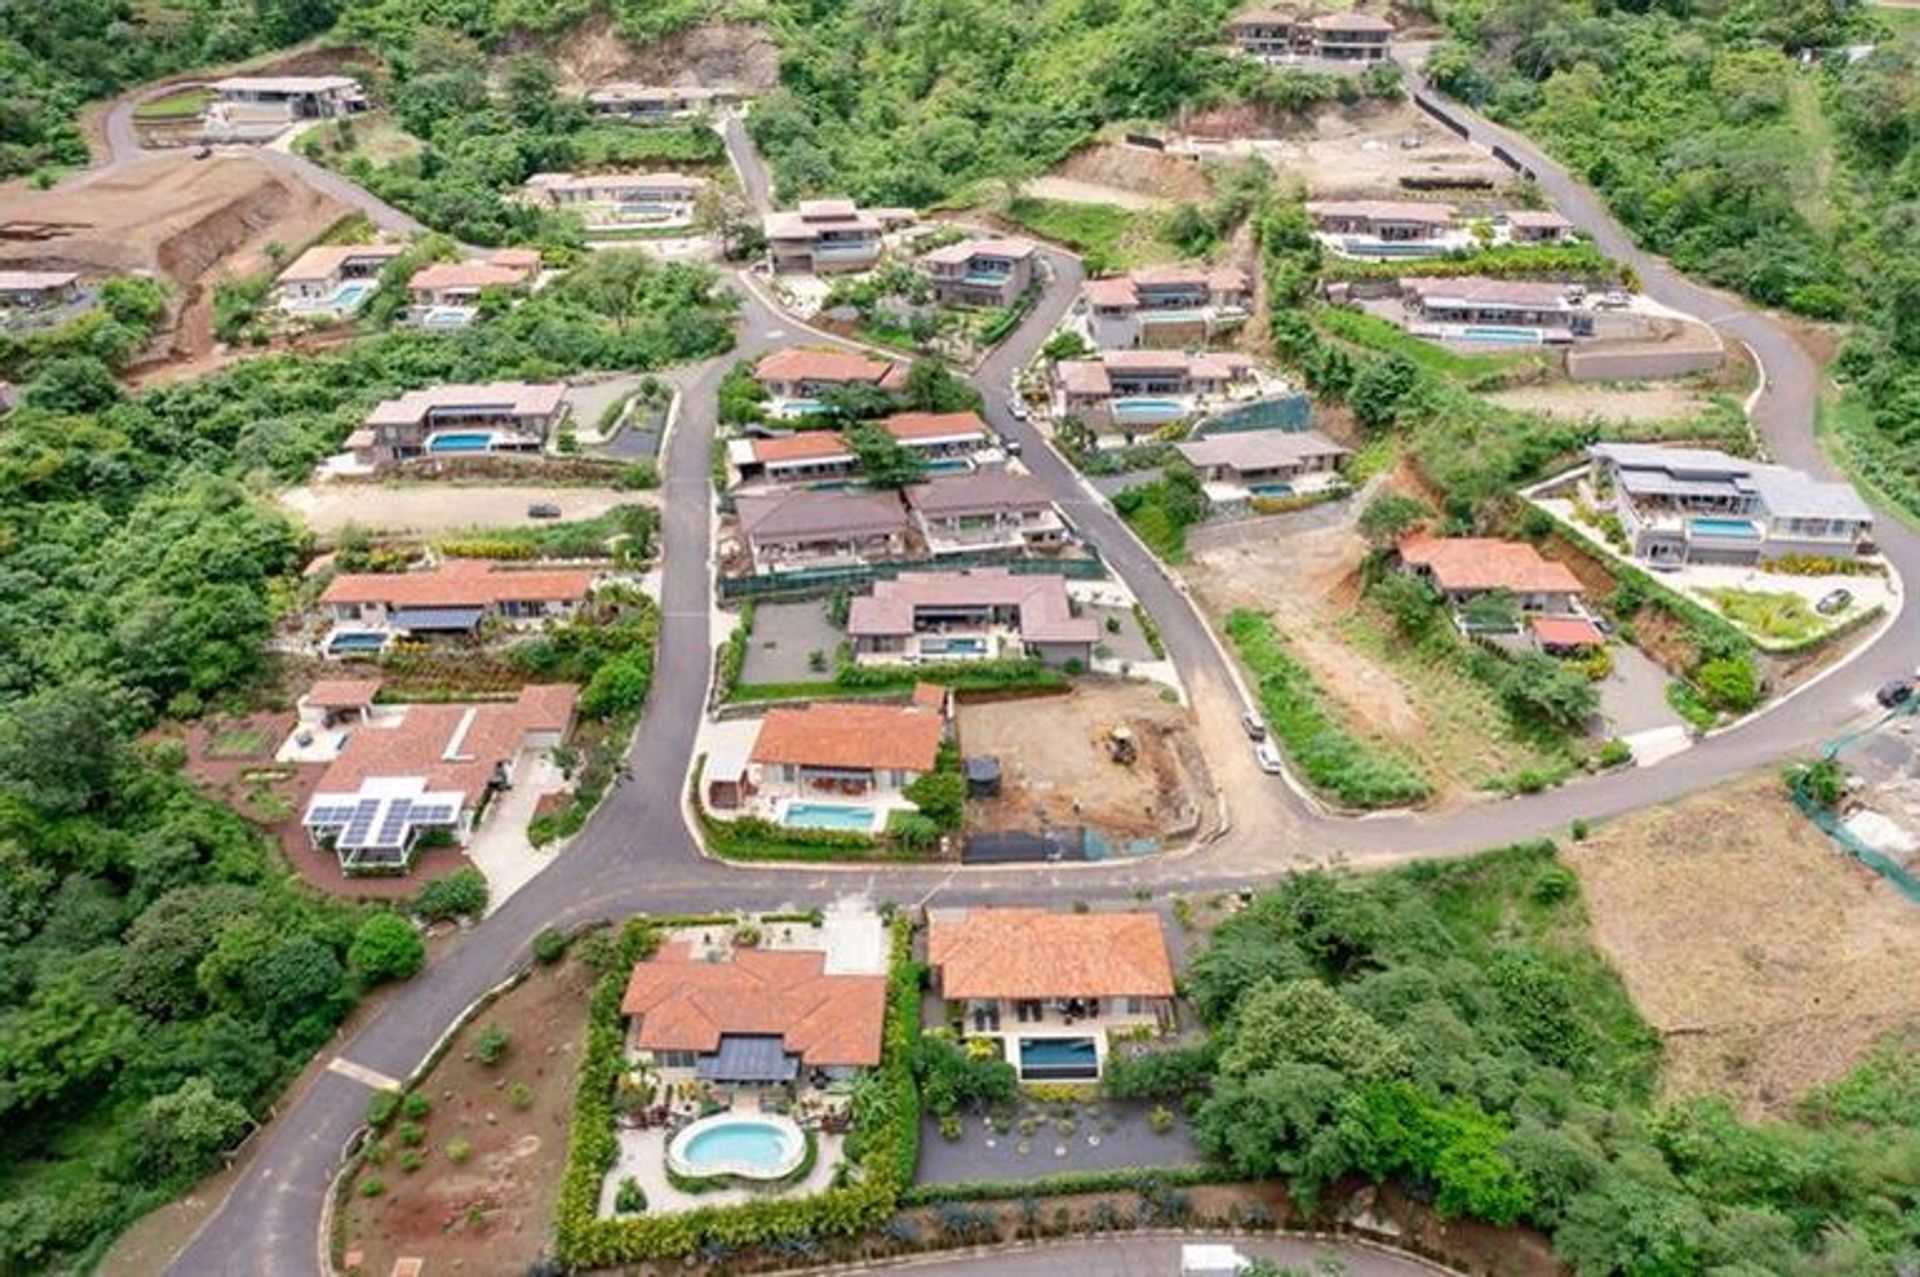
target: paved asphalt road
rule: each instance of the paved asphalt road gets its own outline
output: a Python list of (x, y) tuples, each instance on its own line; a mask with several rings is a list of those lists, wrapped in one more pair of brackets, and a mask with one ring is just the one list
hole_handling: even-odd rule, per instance
[[(1231, 798), (1233, 829), (1199, 852), (1095, 866), (998, 869), (729, 866), (704, 859), (684, 823), (681, 804), (712, 662), (709, 460), (716, 383), (731, 361), (798, 341), (821, 342), (743, 291), (738, 350), (682, 375), (683, 411), (666, 451), (663, 621), (655, 692), (631, 752), (631, 773), (555, 863), (402, 988), (352, 1038), (333, 1044), (339, 1055), (390, 1076), (406, 1077), (465, 1006), (524, 962), (540, 929), (650, 910), (731, 910), (809, 904), (853, 891), (902, 902), (1003, 900), (1040, 902), (1125, 897), (1135, 890), (1206, 890), (1261, 879), (1286, 866), (1337, 854), (1368, 863), (1463, 851), (1564, 828), (1572, 818), (1610, 815), (1677, 796), (1793, 754), (1871, 712), (1871, 688), (1910, 667), (1920, 620), (1910, 612), (1844, 672), (1794, 698), (1789, 706), (1645, 771), (1573, 784), (1529, 799), (1490, 803), (1441, 816), (1330, 820), (1253, 767), (1244, 743), (1213, 760), (1217, 782)], [(326, 1189), (369, 1093), (343, 1076), (327, 1074), (262, 1131), (253, 1159), (226, 1202), (168, 1271), (187, 1277), (287, 1277), (318, 1271), (317, 1233)], [(1080, 275), (1075, 260), (1055, 253), (1056, 277), (1035, 311), (977, 375), (993, 423), (1024, 441), (1026, 461), (1154, 614), (1189, 687), (1209, 741), (1234, 738), (1240, 705), (1237, 681), (1183, 592), (1039, 437), (1004, 411), (1008, 377), (1030, 359), (1073, 297)], [(1607, 251), (1635, 268), (1652, 296), (1708, 319), (1758, 352), (1773, 383), (1754, 415), (1776, 457), (1819, 469), (1809, 435), (1818, 371), (1779, 325), (1735, 299), (1690, 284), (1632, 245), (1592, 197), (1526, 144), (1474, 121), (1476, 139), (1500, 141), (1534, 169), (1542, 185)], [(1903, 573), (1920, 572), (1920, 541), (1889, 519), (1881, 541)]]
[[(922, 1257), (891, 1264), (874, 1264), (853, 1270), (862, 1273), (919, 1273), (938, 1277), (1165, 1277), (1178, 1272), (1182, 1240), (1120, 1236), (1100, 1239), (1046, 1243), (1037, 1248), (999, 1250), (986, 1255), (946, 1259)], [(1323, 1243), (1300, 1239), (1222, 1236), (1214, 1239), (1193, 1236), (1186, 1241), (1225, 1243), (1249, 1257), (1265, 1258), (1303, 1273), (1316, 1272), (1321, 1260), (1337, 1260), (1347, 1277), (1429, 1277), (1449, 1270), (1419, 1260), (1371, 1248), (1336, 1242)]]

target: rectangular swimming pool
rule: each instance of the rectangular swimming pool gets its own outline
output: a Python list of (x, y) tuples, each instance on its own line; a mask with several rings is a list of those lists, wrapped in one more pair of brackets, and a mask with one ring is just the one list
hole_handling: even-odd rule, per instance
[(1746, 540), (1758, 540), (1761, 536), (1760, 528), (1751, 521), (1733, 518), (1695, 517), (1689, 520), (1690, 531), (1694, 535)]
[(427, 441), (428, 453), (481, 453), (491, 451), (493, 440), (492, 433), (479, 432), (436, 435)]
[(1459, 335), (1461, 339), (1469, 341), (1520, 344), (1541, 344), (1544, 339), (1542, 333), (1535, 329), (1512, 326), (1486, 325), (1471, 325), (1462, 328)]
[(1291, 484), (1283, 482), (1273, 482), (1254, 485), (1249, 488), (1249, 492), (1257, 497), (1276, 498), (1293, 496), (1295, 491)]
[(334, 655), (377, 653), (383, 650), (388, 641), (389, 635), (378, 631), (344, 632), (333, 635), (326, 644), (328, 653)]
[(781, 823), (789, 827), (795, 828), (864, 833), (872, 832), (875, 821), (874, 809), (858, 805), (815, 802), (792, 802), (786, 807)]
[(1117, 421), (1145, 424), (1162, 424), (1178, 420), (1188, 414), (1187, 405), (1177, 400), (1157, 398), (1126, 398), (1113, 400), (1110, 407), (1112, 417)]
[(1019, 1039), (1019, 1062), (1021, 1077), (1028, 1079), (1054, 1079), (1065, 1080), (1098, 1078), (1099, 1072), (1098, 1050), (1093, 1037), (1055, 1038), (1023, 1038)]

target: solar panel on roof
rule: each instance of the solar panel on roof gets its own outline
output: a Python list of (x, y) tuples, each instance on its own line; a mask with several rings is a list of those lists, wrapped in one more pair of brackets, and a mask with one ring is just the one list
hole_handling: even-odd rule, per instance
[(456, 814), (454, 804), (438, 803), (436, 804), (414, 804), (411, 809), (411, 818), (415, 824), (441, 824), (450, 823)]
[(350, 820), (355, 810), (355, 806), (327, 804), (313, 807), (308, 814), (307, 823), (311, 825), (342, 825)]
[(349, 846), (357, 846), (365, 844), (380, 806), (379, 799), (361, 801), (355, 808), (341, 839), (343, 843)]
[(391, 801), (380, 822), (378, 833), (373, 845), (385, 847), (400, 846), (410, 823), (411, 804), (407, 798), (397, 798)]

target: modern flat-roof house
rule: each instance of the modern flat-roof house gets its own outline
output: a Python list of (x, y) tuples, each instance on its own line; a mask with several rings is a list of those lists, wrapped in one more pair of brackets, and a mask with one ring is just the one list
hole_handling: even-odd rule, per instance
[(359, 80), (345, 76), (238, 76), (217, 80), (208, 86), (217, 97), (212, 109), (235, 123), (271, 116), (286, 120), (336, 118), (367, 109), (367, 99)]
[(899, 361), (880, 359), (850, 351), (827, 349), (789, 348), (763, 357), (754, 368), (754, 377), (767, 388), (772, 400), (768, 415), (779, 417), (808, 415), (820, 410), (820, 396), (831, 389), (862, 385), (893, 393), (905, 388), (908, 367)]
[(1456, 211), (1452, 205), (1416, 201), (1367, 199), (1312, 201), (1305, 206), (1324, 242), (1345, 255), (1356, 257), (1407, 257), (1436, 256), (1471, 239), (1454, 231)]
[(803, 431), (783, 436), (728, 439), (726, 446), (731, 486), (777, 486), (800, 485), (847, 479), (859, 469), (858, 456), (842, 435), (832, 431)]
[(1442, 335), (1473, 339), (1475, 327), (1539, 329), (1543, 340), (1565, 340), (1592, 332), (1592, 316), (1569, 299), (1565, 285), (1549, 282), (1465, 276), (1449, 278), (1409, 277), (1401, 281), (1404, 306), (1421, 321), (1453, 327), (1456, 331), (1443, 331)]
[(674, 940), (634, 967), (620, 1005), (628, 1021), (627, 1048), (668, 1082), (699, 1082), (726, 1088), (780, 1086), (804, 1080), (844, 1081), (880, 1063), (888, 980), (882, 975), (828, 972), (828, 954), (818, 950), (737, 948), (724, 955), (697, 954), (690, 940)]
[(944, 1000), (949, 1019), (959, 1018), (963, 1034), (996, 1039), (1023, 1081), (1092, 1081), (1103, 1075), (1113, 1033), (1171, 1028), (1173, 1021), (1174, 976), (1159, 916), (1151, 911), (1070, 913), (1031, 908), (929, 909), (928, 957), (935, 995)]
[(918, 263), (932, 283), (936, 299), (943, 305), (985, 307), (1010, 306), (1032, 286), (1038, 250), (1033, 241), (1021, 238), (966, 239), (922, 254)]
[(795, 708), (774, 708), (763, 718), (749, 756), (756, 792), (775, 808), (780, 823), (805, 824), (808, 805), (851, 799), (871, 826), (888, 807), (912, 807), (903, 793), (917, 778), (935, 769), (948, 722), (942, 707), (916, 703), (904, 706), (830, 702)]
[(1570, 220), (1555, 210), (1512, 210), (1495, 218), (1496, 222), (1504, 222), (1509, 241), (1515, 243), (1550, 243), (1563, 242), (1573, 237), (1574, 227)]
[(1054, 413), (1057, 419), (1076, 417), (1094, 431), (1129, 434), (1154, 430), (1194, 414), (1207, 399), (1226, 395), (1235, 388), (1253, 384), (1253, 364), (1246, 356), (1232, 353), (1198, 353), (1139, 349), (1102, 351), (1092, 358), (1060, 361), (1055, 367)]
[(728, 105), (739, 100), (740, 94), (730, 89), (684, 86), (658, 86), (622, 81), (606, 83), (588, 91), (583, 98), (589, 112), (598, 117), (638, 124), (662, 124), (691, 119), (714, 107)]
[(275, 281), (278, 306), (294, 314), (347, 316), (358, 309), (376, 289), (378, 277), (388, 264), (408, 251), (404, 244), (358, 244), (318, 245), (304, 251), (283, 269)]
[(1268, 429), (1228, 432), (1175, 444), (1176, 450), (1200, 474), (1209, 503), (1217, 508), (1243, 507), (1256, 498), (1276, 499), (1322, 491), (1340, 481), (1340, 468), (1351, 451), (1317, 431)]
[(81, 293), (78, 274), (72, 272), (0, 269), (0, 307), (24, 310), (38, 309), (61, 305), (78, 300)]
[(397, 573), (348, 573), (335, 576), (318, 599), (339, 630), (409, 635), (475, 635), (485, 621), (524, 626), (571, 617), (592, 594), (595, 574), (585, 569), (517, 569), (489, 560), (448, 559), (432, 569)]
[(378, 684), (368, 684), (365, 703), (333, 707), (351, 726), (337, 734), (337, 753), (327, 765), (301, 819), (315, 848), (332, 850), (348, 873), (399, 873), (408, 869), (418, 837), (429, 831), (445, 831), (465, 845), (491, 792), (508, 787), (524, 755), (561, 745), (574, 720), (579, 688), (562, 684), (523, 687), (514, 701), (472, 704), (442, 703), (376, 707), (370, 703)]
[(1567, 565), (1545, 558), (1529, 543), (1477, 537), (1443, 538), (1416, 534), (1399, 545), (1400, 563), (1409, 571), (1430, 581), (1454, 607), (1460, 607), (1485, 594), (1507, 594), (1519, 612), (1558, 615), (1583, 615), (1579, 604), (1585, 589)]
[(492, 382), (433, 386), (412, 391), (375, 405), (346, 443), (358, 462), (376, 465), (423, 455), (443, 456), (509, 452), (538, 452), (567, 413), (566, 386), (560, 383)]
[(540, 263), (537, 251), (508, 249), (497, 250), (484, 260), (441, 262), (424, 267), (408, 280), (413, 319), (425, 327), (459, 327), (471, 321), (481, 294), (488, 289), (517, 290), (529, 284), (538, 275)]
[(945, 413), (909, 412), (893, 414), (880, 421), (880, 428), (902, 446), (926, 460), (930, 473), (942, 473), (989, 467), (1004, 462), (1004, 457), (995, 446), (994, 437), (984, 421), (973, 411)]
[(883, 247), (882, 239), (886, 226), (878, 212), (865, 211), (846, 199), (802, 200), (795, 210), (766, 213), (763, 228), (773, 269), (777, 272), (817, 274), (865, 270), (876, 264)]
[(1383, 18), (1351, 11), (1308, 16), (1291, 9), (1263, 8), (1242, 13), (1229, 22), (1229, 34), (1236, 48), (1246, 55), (1272, 62), (1317, 59), (1334, 62), (1374, 63), (1388, 57), (1393, 26)]
[(1088, 280), (1082, 285), (1082, 300), (1093, 345), (1105, 350), (1139, 347), (1176, 348), (1206, 344), (1222, 329), (1245, 321), (1252, 306), (1252, 286), (1246, 272), (1234, 267), (1165, 266), (1144, 268), (1124, 275)]
[(1034, 657), (1055, 668), (1073, 660), (1088, 666), (1101, 633), (1094, 618), (1075, 616), (1063, 578), (1050, 574), (1015, 574), (1002, 569), (978, 569), (964, 572), (914, 572), (875, 582), (870, 594), (851, 600), (847, 628), (857, 662), (889, 664)]
[(1031, 476), (1000, 470), (938, 478), (906, 489), (905, 500), (933, 556), (999, 551), (1025, 551), (1061, 545), (1069, 533), (1045, 487)]
[(879, 492), (810, 490), (771, 494), (743, 494), (735, 501), (740, 530), (755, 573), (769, 573), (865, 563), (901, 557), (907, 553), (911, 522), (897, 492)]
[(1873, 513), (1848, 483), (1819, 480), (1787, 467), (1744, 460), (1713, 450), (1626, 444), (1595, 444), (1590, 450), (1592, 483), (1603, 502), (1618, 515), (1634, 556), (1656, 564), (1754, 565), (1785, 556), (1848, 559), (1875, 554)]
[(578, 214), (589, 228), (664, 227), (686, 225), (693, 220), (697, 202), (710, 185), (705, 178), (669, 172), (637, 174), (602, 174), (540, 173), (529, 179), (524, 188), (526, 198), (537, 205)]

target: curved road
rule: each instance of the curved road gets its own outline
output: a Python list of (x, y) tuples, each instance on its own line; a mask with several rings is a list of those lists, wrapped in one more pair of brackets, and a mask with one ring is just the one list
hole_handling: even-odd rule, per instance
[[(1078, 261), (1055, 252), (1056, 278), (1031, 316), (977, 374), (993, 425), (1025, 442), (1026, 462), (1154, 615), (1190, 689), (1221, 791), (1232, 795), (1233, 829), (1199, 852), (1090, 866), (961, 870), (951, 867), (730, 866), (703, 858), (680, 810), (712, 661), (709, 457), (718, 380), (733, 360), (795, 342), (821, 340), (746, 292), (742, 299), (740, 343), (733, 353), (692, 370), (682, 381), (682, 412), (665, 456), (663, 619), (655, 692), (630, 754), (632, 779), (618, 786), (565, 853), (332, 1049), (354, 1064), (404, 1079), (468, 1004), (527, 960), (532, 937), (542, 929), (646, 911), (730, 910), (811, 904), (853, 891), (902, 902), (1008, 900), (1039, 902), (1128, 897), (1133, 891), (1210, 890), (1269, 877), (1286, 866), (1340, 855), (1373, 863), (1466, 851), (1564, 828), (1573, 818), (1607, 816), (1675, 797), (1805, 750), (1872, 709), (1871, 688), (1907, 670), (1920, 633), (1920, 615), (1910, 610), (1842, 672), (1794, 697), (1786, 707), (1717, 736), (1653, 768), (1571, 784), (1550, 793), (1448, 813), (1349, 820), (1322, 817), (1284, 785), (1256, 771), (1240, 732), (1238, 681), (1186, 596), (1031, 427), (1012, 420), (1001, 405), (1011, 373), (1028, 362), (1078, 290)], [(319, 1272), (316, 1240), (325, 1191), (370, 1093), (361, 1083), (330, 1071), (297, 1097), (260, 1136), (251, 1162), (230, 1195), (168, 1270), (186, 1277)], [(1529, 144), (1455, 109), (1479, 142), (1500, 143), (1526, 163), (1571, 219), (1638, 272), (1650, 296), (1704, 318), (1755, 349), (1773, 382), (1753, 415), (1774, 456), (1797, 466), (1825, 470), (1810, 437), (1818, 370), (1780, 325), (1736, 298), (1694, 285), (1633, 244), (1594, 198)], [(1920, 538), (1887, 518), (1880, 541), (1904, 576), (1920, 580)]]

